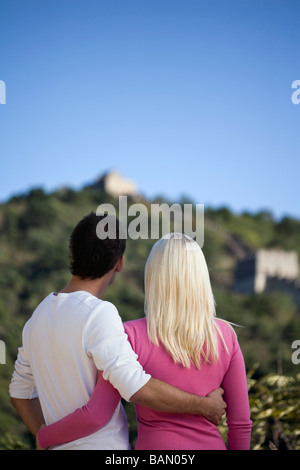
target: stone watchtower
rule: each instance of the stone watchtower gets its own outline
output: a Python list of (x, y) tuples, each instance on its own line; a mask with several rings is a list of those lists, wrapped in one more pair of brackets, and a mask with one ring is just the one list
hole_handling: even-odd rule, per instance
[(277, 279), (291, 282), (296, 280), (299, 276), (299, 266), (297, 253), (292, 251), (287, 252), (276, 250), (259, 250), (256, 255), (256, 266), (255, 287), (254, 285), (255, 292), (263, 292), (267, 286), (268, 279), (273, 278), (277, 278)]
[(106, 173), (100, 177), (94, 185), (103, 191), (115, 197), (124, 195), (133, 196), (137, 196), (138, 192), (136, 186), (133, 182), (122, 177), (119, 172), (115, 171), (110, 172)]
[(286, 251), (274, 249), (260, 249), (250, 257), (240, 260), (237, 265), (235, 275), (235, 290), (242, 293), (250, 293), (248, 292), (260, 293), (264, 291), (279, 290), (289, 292), (296, 300), (297, 305), (300, 301), (299, 268), (298, 256), (296, 252), (292, 251)]

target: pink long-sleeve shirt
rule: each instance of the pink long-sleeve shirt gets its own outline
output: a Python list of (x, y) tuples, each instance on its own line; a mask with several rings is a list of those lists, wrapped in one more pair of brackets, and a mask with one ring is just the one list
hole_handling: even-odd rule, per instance
[[(208, 450), (246, 450), (250, 448), (251, 425), (247, 384), (244, 359), (235, 334), (233, 330), (226, 322), (216, 319), (228, 349), (228, 353), (221, 339), (218, 334), (219, 358), (215, 364), (202, 363), (200, 370), (192, 366), (188, 368), (174, 362), (162, 345), (156, 346), (148, 340), (146, 318), (125, 323), (124, 327), (133, 349), (138, 356), (140, 363), (148, 373), (176, 387), (198, 395), (204, 396), (220, 386), (224, 389), (224, 398), (227, 404), (226, 414), (228, 428), (227, 447), (224, 442), (217, 427), (201, 416), (159, 412), (136, 404), (136, 409), (138, 424), (138, 436), (135, 449), (167, 450), (171, 449)], [(111, 385), (100, 376), (93, 395), (87, 404), (59, 421), (39, 431), (39, 441), (42, 447), (48, 447), (77, 439), (95, 432), (108, 421), (120, 400), (120, 395)]]

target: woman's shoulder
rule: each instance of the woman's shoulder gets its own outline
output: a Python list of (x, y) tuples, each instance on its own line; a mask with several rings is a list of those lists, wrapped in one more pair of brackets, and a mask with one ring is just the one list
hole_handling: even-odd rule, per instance
[(130, 336), (134, 334), (138, 334), (140, 335), (143, 333), (147, 333), (147, 322), (145, 317), (142, 318), (125, 322), (124, 323), (124, 328), (126, 333)]
[(144, 318), (139, 318), (137, 319), (124, 322), (124, 327), (127, 328), (143, 328), (147, 327), (147, 322), (146, 317), (142, 317)]
[(219, 331), (222, 335), (224, 340), (227, 345), (227, 346), (234, 345), (237, 341), (237, 336), (235, 331), (232, 325), (227, 321), (219, 318), (215, 318), (215, 322), (217, 327)]
[(147, 349), (148, 350), (147, 346), (149, 343), (147, 332), (147, 323), (146, 318), (140, 318), (140, 319), (129, 321), (124, 323), (124, 329), (130, 343), (133, 349), (138, 355), (142, 354), (146, 354)]

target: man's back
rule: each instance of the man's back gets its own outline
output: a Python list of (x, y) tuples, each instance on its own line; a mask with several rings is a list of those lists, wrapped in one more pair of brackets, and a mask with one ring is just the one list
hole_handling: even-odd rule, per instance
[[(49, 294), (37, 308), (23, 330), (23, 348), (19, 349), (18, 363), (11, 386), (11, 393), (14, 394), (14, 387), (18, 389), (18, 373), (24, 380), (29, 365), (34, 381), (28, 380), (28, 389), (25, 394), (31, 393), (31, 397), (37, 396), (32, 385), (35, 385), (46, 423), (50, 424), (86, 403), (94, 389), (97, 378), (97, 371), (94, 360), (86, 346), (91, 343), (90, 338), (86, 338), (95, 327), (100, 328), (102, 321), (107, 322), (107, 318), (115, 314), (116, 310), (112, 304), (100, 300), (85, 291), (78, 291), (71, 293)], [(112, 418), (106, 426), (93, 435), (59, 448), (82, 448), (86, 442), (90, 448), (107, 448), (112, 445), (119, 449), (128, 449), (127, 424), (123, 409), (119, 405)], [(116, 439), (111, 440), (111, 431), (115, 434)]]
[(98, 307), (99, 315), (101, 311), (101, 306), (105, 307), (105, 303), (84, 292), (75, 292), (67, 294), (50, 294), (37, 308), (28, 322), (24, 330), (24, 348), (28, 355), (28, 359), (32, 368), (39, 397), (45, 418), (48, 422), (63, 416), (80, 403), (84, 404), (94, 389), (97, 371), (93, 359), (86, 354), (83, 343), (85, 326), (94, 309)]

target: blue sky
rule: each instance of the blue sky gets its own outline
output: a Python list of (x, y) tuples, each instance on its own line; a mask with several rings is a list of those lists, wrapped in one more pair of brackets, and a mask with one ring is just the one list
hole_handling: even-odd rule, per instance
[(76, 189), (94, 180), (106, 170), (115, 169), (134, 181), (145, 196), (163, 195), (174, 201), (186, 194), (196, 203), (218, 207), (224, 204), (236, 212), (269, 210), (277, 217), (288, 215), (300, 218), (299, 191), (300, 157), (300, 106), (292, 103), (292, 81), (299, 79), (300, 1), (287, 0), (0, 0), (0, 79), (6, 83), (6, 105), (0, 105), (0, 200), (4, 201), (12, 195), (27, 191), (30, 187), (41, 187), (50, 190), (66, 185)]

